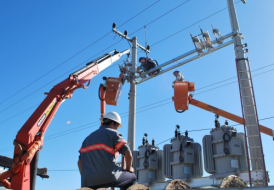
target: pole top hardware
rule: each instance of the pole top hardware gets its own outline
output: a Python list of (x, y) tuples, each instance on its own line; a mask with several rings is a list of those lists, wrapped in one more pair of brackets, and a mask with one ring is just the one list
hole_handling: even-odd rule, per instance
[[(117, 34), (121, 37), (132, 43), (132, 39), (127, 36), (128, 35), (128, 31), (126, 30), (125, 29), (124, 33), (122, 33), (116, 29), (116, 23), (113, 23), (112, 27), (112, 31)], [(138, 47), (145, 52), (148, 53), (150, 52), (150, 47), (148, 44), (147, 47), (143, 47), (142, 45), (138, 44), (137, 43), (137, 47)]]
[[(190, 32), (190, 35), (196, 50), (199, 56), (204, 54), (203, 50), (208, 49), (210, 51), (214, 48), (208, 31), (205, 31), (205, 32), (200, 28), (201, 33), (195, 36), (193, 36)], [(216, 40), (218, 44), (224, 42), (222, 41), (218, 41), (216, 36), (215, 33), (218, 33), (220, 38), (221, 36), (218, 29), (214, 29), (213, 32), (215, 36)], [(202, 37), (200, 40), (199, 36), (203, 36)]]

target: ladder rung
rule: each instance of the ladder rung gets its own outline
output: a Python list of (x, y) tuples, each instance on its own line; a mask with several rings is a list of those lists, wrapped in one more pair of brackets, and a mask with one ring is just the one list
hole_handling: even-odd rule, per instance
[(254, 96), (242, 96), (242, 98), (249, 98)]
[(254, 125), (244, 125), (247, 127), (255, 127), (259, 125), (256, 124)]
[(253, 87), (239, 87), (242, 89), (249, 89), (247, 88), (251, 89)]
[(255, 115), (245, 115), (244, 117), (257, 116)]
[(250, 158), (248, 159), (253, 160), (261, 159), (263, 158)]
[(250, 136), (245, 136), (249, 138), (250, 137), (256, 137), (260, 135), (248, 135)]
[(247, 147), (250, 148), (261, 148), (261, 146), (253, 146), (251, 147)]
[(250, 71), (248, 70), (244, 71), (237, 71), (240, 73), (248, 73)]
[(243, 105), (242, 107), (252, 106), (256, 106), (254, 105)]

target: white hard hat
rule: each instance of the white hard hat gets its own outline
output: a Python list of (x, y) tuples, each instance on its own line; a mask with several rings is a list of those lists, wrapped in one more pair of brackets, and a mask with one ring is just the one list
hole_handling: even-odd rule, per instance
[(118, 128), (121, 128), (122, 126), (121, 122), (121, 118), (118, 113), (114, 112), (108, 112), (103, 118), (104, 120), (104, 118), (112, 120), (118, 123), (119, 124)]

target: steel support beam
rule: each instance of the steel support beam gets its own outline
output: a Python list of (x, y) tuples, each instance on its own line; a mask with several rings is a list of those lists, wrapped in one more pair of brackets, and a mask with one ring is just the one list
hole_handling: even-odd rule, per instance
[[(151, 76), (138, 81), (135, 83), (139, 84), (146, 81), (150, 79), (158, 76), (179, 66), (180, 66), (195, 60), (209, 54), (215, 51), (225, 47), (231, 44), (233, 44), (233, 40), (231, 40), (227, 42), (218, 46), (219, 47), (214, 48), (210, 51), (205, 52), (201, 55), (198, 55), (183, 61), (177, 64), (166, 69), (161, 71), (156, 75)], [(163, 67), (161, 64), (160, 66), (159, 66), (155, 68)], [(187, 53), (185, 54), (184, 55), (188, 54), (189, 56), (190, 54), (190, 53)], [(169, 62), (168, 64), (164, 64), (167, 65), (171, 63), (173, 62)], [(180, 59), (183, 58), (183, 57), (182, 55)], [(185, 55), (184, 58), (185, 57), (186, 57)], [(179, 60), (178, 58), (177, 60)], [(196, 53), (196, 50), (195, 51)]]

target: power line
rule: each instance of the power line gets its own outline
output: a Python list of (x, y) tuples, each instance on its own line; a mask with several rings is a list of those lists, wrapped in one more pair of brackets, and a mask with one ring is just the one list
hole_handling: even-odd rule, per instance
[[(64, 62), (60, 64), (53, 69), (48, 72), (31, 83), (30, 85), (36, 82), (36, 81), (40, 79), (52, 71), (72, 58), (79, 54), (92, 45), (98, 41), (99, 41), (109, 34), (108, 32), (108, 34), (104, 36), (95, 42), (79, 52)], [(16, 102), (0, 111), (0, 113), (1, 113), (7, 109), (11, 108), (12, 107), (21, 101), (25, 99), (29, 96), (41, 89), (45, 86), (45, 85), (36, 90), (28, 95), (22, 98)], [(183, 3), (172, 9), (166, 13), (164, 14), (147, 24), (148, 25), (163, 17), (164, 16), (173, 11), (184, 4), (190, 0), (187, 0), (187, 1)], [(95, 55), (88, 59), (89, 60), (105, 51), (111, 47), (112, 47), (117, 44), (121, 42), (122, 40), (119, 41), (109, 46)], [(130, 19), (121, 25), (118, 27), (120, 27), (126, 23), (133, 18)], [(154, 4), (153, 4), (147, 8), (146, 9), (146, 10), (152, 6), (156, 4), (155, 2)], [(29, 85), (27, 85), (24, 89), (28, 87)], [(77, 66), (76, 67), (80, 66), (82, 63)], [(136, 16), (137, 15), (133, 16), (136, 17)], [(140, 14), (139, 12), (138, 15)], [(21, 89), (20, 91), (22, 91)]]
[[(50, 137), (45, 138), (45, 142), (47, 140), (49, 140), (63, 136), (73, 133), (89, 128), (93, 127), (98, 126), (99, 122), (94, 122), (92, 123), (86, 124), (78, 127), (61, 132), (48, 136)], [(172, 103), (174, 101), (170, 101), (172, 102), (169, 102), (152, 107), (144, 110), (138, 111), (135, 113), (141, 113), (145, 111), (146, 111), (159, 107)], [(137, 110), (142, 108), (150, 106), (155, 104), (158, 103), (168, 100), (171, 100), (169, 99), (171, 98), (167, 99), (154, 103), (138, 108), (137, 109)], [(213, 128), (206, 128), (208, 129), (204, 129), (192, 130), (188, 131), (188, 132), (201, 131), (206, 130), (210, 130)], [(10, 151), (9, 150), (13, 147), (8, 148), (0, 149), (2, 152)], [(274, 116), (266, 118), (260, 119), (259, 120), (259, 121), (264, 120), (270, 119), (274, 118)], [(123, 118), (129, 116), (127, 115), (123, 115), (125, 116), (120, 116)], [(230, 125), (232, 126), (243, 125), (241, 124), (237, 124), (235, 125)], [(85, 127), (83, 126), (87, 126), (89, 127), (87, 127), (79, 129), (79, 127)], [(87, 125), (95, 124), (96, 123), (96, 125), (94, 125), (90, 126)], [(162, 142), (158, 144), (168, 141), (166, 140)], [(219, 88), (223, 86), (218, 87)], [(123, 114), (125, 114), (124, 112)], [(3, 149), (4, 151), (2, 151)], [(57, 135), (59, 136), (56, 136)]]
[[(147, 26), (153, 23), (161, 18), (165, 16), (176, 9), (180, 7), (189, 1), (190, 0), (188, 0), (184, 2), (175, 7), (162, 15), (158, 17), (152, 21), (147, 24), (144, 25)], [(137, 30), (130, 34), (128, 35), (130, 36), (139, 31), (143, 29), (143, 27), (142, 27), (138, 29)]]
[(140, 12), (131, 18), (129, 19), (128, 20), (117, 27), (118, 28), (124, 25), (125, 24), (139, 15), (153, 6), (159, 2), (161, 1), (159, 0), (155, 2)]
[[(215, 15), (224, 10), (228, 8), (227, 7), (225, 8), (220, 10), (206, 17), (191, 25), (169, 36), (164, 39), (157, 42), (152, 45), (152, 46), (157, 44), (169, 38), (174, 35), (179, 33), (184, 30), (200, 22), (209, 18), (214, 15)], [(25, 99), (29, 96), (41, 89), (52, 82), (64, 75), (65, 74), (63, 74), (52, 81), (41, 87), (37, 90), (33, 92), (22, 98), (13, 104), (7, 107), (1, 111), (0, 112), (1, 113), (7, 109), (15, 105), (21, 101)], [(146, 26), (153, 23), (154, 22), (164, 16), (173, 11), (179, 7), (183, 5), (187, 2), (190, 0), (188, 0), (186, 1), (172, 9), (159, 17), (155, 19), (146, 25)], [(85, 61), (85, 62), (100, 54), (109, 48), (117, 44), (123, 40), (120, 40), (120, 41), (113, 44), (101, 51), (92, 57)], [(152, 6), (156, 4), (157, 3), (153, 4), (147, 8), (146, 9), (146, 10)], [(82, 65), (82, 63), (74, 67), (75, 68), (76, 68), (81, 65)], [(143, 28), (143, 27), (134, 32), (132, 34)], [(126, 23), (127, 21), (126, 22), (119, 26), (120, 27)], [(118, 64), (114, 64), (114, 65), (110, 67), (112, 67)], [(134, 18), (132, 17), (132, 18), (128, 20), (128, 21)], [(234, 4), (241, 2), (239, 1)], [(137, 14), (137, 15), (141, 13), (141, 12)], [(70, 71), (73, 69), (69, 70)], [(67, 71), (66, 73), (68, 73)]]
[[(215, 83), (208, 85), (205, 86), (197, 89), (194, 91), (198, 91), (205, 88), (210, 87), (217, 84), (222, 83), (226, 81), (230, 80), (234, 78), (236, 78), (236, 76), (234, 77), (232, 77)], [(196, 95), (213, 90), (221, 87), (226, 86), (230, 84), (236, 83), (238, 81), (233, 81), (233, 82), (225, 84), (224, 85), (209, 89), (210, 90), (203, 91), (199, 93), (195, 93), (195, 95)], [(5, 122), (19, 115), (36, 106), (40, 104), (36, 104), (36, 105), (29, 108), (9, 118), (5, 120), (0, 122), (0, 124)], [(251, 72), (253, 72), (269, 67), (274, 65), (274, 64), (269, 64), (269, 65), (256, 69)], [(274, 70), (274, 69), (269, 69), (271, 70), (268, 70), (264, 72), (256, 74), (251, 77), (253, 77), (269, 72)], [(157, 102), (153, 103), (155, 104), (165, 101), (170, 100), (170, 98), (166, 98), (168, 99), (161, 100)], [(150, 104), (139, 108), (136, 109), (139, 109), (150, 106)], [(126, 112), (123, 113), (119, 115), (122, 115), (128, 113)], [(56, 80), (55, 78), (54, 80)]]
[[(15, 93), (11, 95), (7, 98), (1, 102), (0, 101), (0, 105), (8, 100), (22, 91), (42, 78), (47, 75), (51, 72), (67, 62), (72, 59), (92, 46), (106, 37), (113, 32), (108, 32), (108, 33), (104, 35), (89, 45), (78, 52), (61, 63), (47, 72), (41, 76), (39, 77), (35, 80), (21, 89)], [(150, 5), (146, 8), (141, 11), (126, 21), (117, 27), (118, 28), (124, 25), (136, 17), (150, 8), (159, 2), (161, 1), (159, 0)]]

